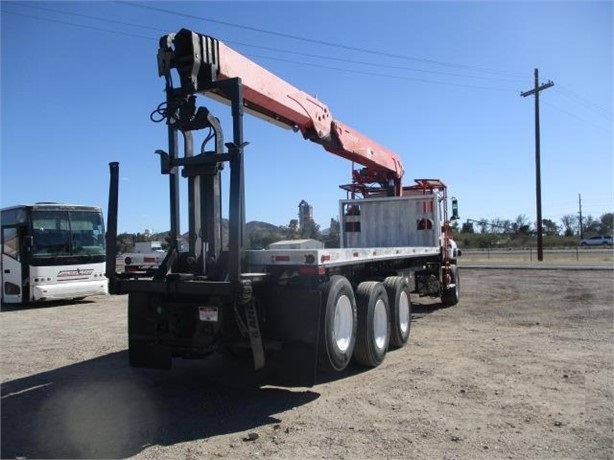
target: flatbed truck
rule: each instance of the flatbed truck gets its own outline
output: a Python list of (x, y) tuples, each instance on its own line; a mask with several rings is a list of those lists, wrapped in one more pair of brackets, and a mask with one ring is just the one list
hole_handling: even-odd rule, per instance
[(124, 253), (117, 256), (117, 262), (120, 267), (123, 267), (123, 271), (128, 272), (142, 272), (145, 274), (152, 274), (165, 258), (166, 252), (162, 247), (161, 241), (146, 241), (144, 242), (135, 242), (133, 251)]
[[(296, 88), (214, 38), (185, 29), (161, 37), (158, 53), (158, 74), (165, 79), (166, 100), (152, 113), (152, 120), (167, 123), (168, 151), (158, 150), (162, 174), (168, 175), (170, 206), (170, 248), (153, 276), (116, 272), (115, 259), (118, 201), (119, 163), (110, 162), (107, 276), (111, 294), (128, 294), (128, 342), (131, 367), (171, 368), (173, 359), (203, 357), (212, 353), (249, 351), (255, 370), (273, 375), (281, 382), (314, 385), (321, 371), (340, 372), (352, 361), (367, 367), (376, 367), (384, 360), (388, 349), (403, 347), (408, 341), (411, 323), (411, 294), (441, 298), (442, 305), (451, 306), (460, 300), (460, 277), (456, 261), (460, 253), (451, 237), (450, 220), (456, 217), (456, 201), (452, 199), (453, 215), (449, 220), (447, 186), (439, 179), (419, 179), (407, 187), (401, 183), (404, 172), (400, 156), (356, 130), (336, 120), (324, 103)], [(341, 185), (348, 198), (339, 202), (340, 249), (246, 249), (245, 215), (243, 114), (247, 113), (301, 133), (303, 137), (363, 167), (353, 171), (351, 184)], [(206, 96), (229, 105), (232, 117), (232, 140), (226, 143), (220, 121), (205, 106), (197, 106), (197, 97)], [(226, 164), (230, 166), (228, 242), (222, 241), (220, 172)], [(180, 175), (187, 180), (188, 246), (185, 251), (178, 248), (180, 198), (179, 194)], [(214, 146), (208, 150), (204, 141), (199, 152), (194, 147), (194, 133), (207, 129), (207, 138)]]

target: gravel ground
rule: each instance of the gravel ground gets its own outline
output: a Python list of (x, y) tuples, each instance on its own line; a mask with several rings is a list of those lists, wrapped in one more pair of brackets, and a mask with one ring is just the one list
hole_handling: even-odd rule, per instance
[(462, 270), (462, 298), (460, 304), (449, 309), (424, 299), (414, 298), (412, 332), (407, 347), (389, 352), (382, 366), (368, 371), (353, 367), (310, 388), (286, 388), (259, 385), (244, 364), (217, 357), (199, 361), (177, 360), (172, 371), (132, 369), (127, 366), (126, 296), (100, 297), (77, 303), (2, 309), (2, 345), (0, 353), (2, 376), (1, 458), (129, 458), (145, 459), (260, 458), (285, 459), (307, 458), (542, 459), (614, 459), (614, 280), (612, 271), (467, 269)]

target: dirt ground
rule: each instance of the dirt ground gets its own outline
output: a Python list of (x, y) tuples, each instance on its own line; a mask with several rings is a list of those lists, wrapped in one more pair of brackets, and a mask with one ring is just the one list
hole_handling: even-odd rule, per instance
[(308, 388), (285, 388), (256, 385), (252, 374), (236, 363), (217, 357), (204, 361), (176, 361), (172, 371), (139, 370), (127, 367), (126, 297), (100, 297), (84, 302), (23, 309), (3, 308), (1, 349), (2, 397), (1, 458), (122, 458), (151, 459), (268, 458), (275, 459), (326, 458), (362, 459), (381, 458), (450, 459), (614, 459), (614, 279), (612, 270), (517, 270), (464, 268), (462, 272), (461, 304), (447, 309), (425, 299), (414, 298), (412, 332), (407, 347), (389, 352), (381, 367), (367, 371), (353, 367), (337, 377)]

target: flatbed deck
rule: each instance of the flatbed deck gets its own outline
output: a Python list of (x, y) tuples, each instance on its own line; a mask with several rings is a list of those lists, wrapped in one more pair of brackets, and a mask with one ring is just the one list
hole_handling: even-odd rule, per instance
[(246, 251), (248, 264), (252, 269), (256, 269), (268, 266), (300, 266), (333, 267), (350, 265), (363, 262), (371, 262), (393, 260), (403, 258), (418, 258), (428, 256), (435, 256), (440, 254), (440, 247), (373, 247), (368, 248), (314, 249), (294, 249), (252, 250)]

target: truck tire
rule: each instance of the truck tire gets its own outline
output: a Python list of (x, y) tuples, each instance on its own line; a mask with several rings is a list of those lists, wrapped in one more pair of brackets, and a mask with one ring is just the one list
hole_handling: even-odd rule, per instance
[(395, 276), (384, 279), (384, 286), (388, 295), (390, 314), (391, 331), (390, 338), (390, 346), (397, 348), (403, 347), (407, 342), (410, 334), (411, 322), (411, 308), (410, 289), (407, 281), (404, 277)]
[(376, 367), (384, 360), (390, 340), (390, 312), (387, 292), (382, 283), (371, 281), (360, 283), (356, 291), (356, 298), (358, 313), (358, 326), (354, 358), (361, 366)]
[(451, 265), (452, 281), (454, 286), (445, 290), (442, 295), (441, 299), (443, 306), (448, 307), (456, 305), (459, 301), (460, 297), (460, 279), (458, 267), (455, 265)]
[(351, 285), (345, 277), (338, 275), (333, 275), (329, 281), (320, 286), (323, 309), (323, 317), (321, 322), (319, 350), (319, 360), (320, 368), (324, 370), (342, 371), (346, 368), (352, 357), (356, 340), (357, 320), (357, 310), (355, 296)]

